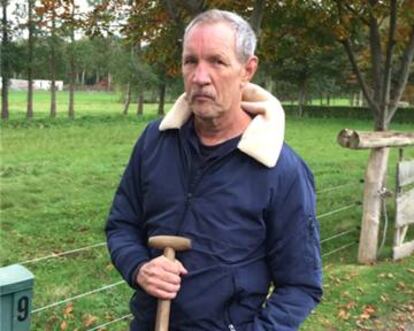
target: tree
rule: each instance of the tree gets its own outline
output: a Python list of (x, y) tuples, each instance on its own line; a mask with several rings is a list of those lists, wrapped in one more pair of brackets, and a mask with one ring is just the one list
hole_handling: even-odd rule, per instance
[(66, 11), (65, 16), (66, 20), (65, 23), (68, 28), (70, 37), (70, 42), (68, 51), (69, 57), (69, 63), (70, 67), (69, 72), (69, 95), (68, 114), (69, 118), (75, 118), (74, 102), (75, 82), (76, 75), (75, 52), (75, 27), (77, 23), (75, 19), (75, 14), (76, 8), (74, 0), (66, 0), (65, 7), (64, 7)]
[(133, 95), (137, 97), (137, 115), (143, 115), (143, 95), (144, 89), (154, 86), (157, 82), (157, 78), (151, 66), (142, 61), (142, 50), (139, 44), (133, 45), (125, 41), (113, 40), (112, 47), (111, 61), (109, 63), (109, 69), (112, 73), (114, 77), (114, 81), (121, 89), (125, 91), (123, 115), (126, 115)]
[(35, 29), (33, 15), (34, 0), (27, 0), (28, 6), (28, 20), (27, 24), (28, 28), (28, 48), (27, 67), (28, 89), (27, 109), (26, 116), (29, 119), (33, 117), (33, 63), (34, 31)]
[(10, 58), (11, 54), (9, 52), (9, 25), (7, 15), (8, 0), (2, 0), (2, 34), (1, 57), (2, 85), (2, 106), (1, 115), (2, 119), (7, 120), (9, 117), (9, 112), (8, 93), (10, 74)]
[(48, 47), (50, 51), (48, 57), (45, 57), (49, 59), (48, 64), (44, 67), (49, 68), (49, 76), (51, 83), (50, 94), (51, 92), (50, 113), (50, 117), (52, 118), (56, 117), (57, 112), (56, 97), (57, 61), (58, 62), (57, 50), (59, 41), (57, 22), (60, 18), (62, 10), (63, 3), (59, 0), (54, 1), (52, 0), (41, 0), (41, 5), (36, 8), (37, 13), (41, 19), (42, 24), (47, 30), (50, 35), (48, 39)]
[[(374, 129), (380, 131), (387, 130), (398, 108), (398, 104), (406, 86), (414, 53), (414, 15), (412, 11), (414, 4), (412, 0), (399, 2), (395, 0), (391, 0), (386, 2), (371, 0), (367, 3), (360, 1), (345, 2), (335, 1), (331, 11), (339, 24), (335, 31), (339, 42), (343, 45), (374, 118)], [(368, 66), (370, 70), (370, 75), (365, 75), (358, 60), (358, 55), (355, 50), (355, 46), (364, 39), (368, 42), (370, 54)]]
[[(364, 1), (348, 1), (330, 0), (317, 3), (321, 10), (321, 16), (325, 15), (321, 23), (326, 25), (335, 35), (339, 42), (343, 45), (368, 105), (373, 115), (375, 131), (387, 131), (391, 122), (398, 108), (398, 104), (407, 83), (414, 54), (414, 14), (412, 10), (414, 4), (414, 0), (400, 1), (395, 0), (385, 1), (374, 0)], [(381, 205), (381, 200), (378, 195), (385, 184), (389, 152), (389, 148), (372, 148), (366, 171), (364, 195), (363, 218), (361, 241), (366, 243), (360, 246), (359, 255), (359, 261), (364, 263), (374, 261), (376, 256)], [(369, 53), (358, 52), (364, 42), (369, 45)], [(367, 61), (361, 61), (360, 55), (365, 55)], [(368, 73), (360, 64), (367, 64)], [(368, 251), (361, 247), (369, 247)]]

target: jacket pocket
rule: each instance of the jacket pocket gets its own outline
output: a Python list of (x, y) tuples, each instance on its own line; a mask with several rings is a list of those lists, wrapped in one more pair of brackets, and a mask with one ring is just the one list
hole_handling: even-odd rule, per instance
[(140, 288), (138, 288), (131, 298), (130, 303), (130, 309), (134, 316), (137, 321), (145, 324), (148, 323), (153, 323), (156, 312), (157, 300), (153, 297), (149, 295), (143, 290)]
[(237, 267), (233, 274), (234, 289), (234, 296), (227, 303), (225, 313), (225, 318), (228, 330), (235, 331), (244, 330), (246, 325), (253, 322), (255, 316), (260, 311), (268, 293), (270, 284), (270, 274), (265, 260), (259, 259), (250, 263)]

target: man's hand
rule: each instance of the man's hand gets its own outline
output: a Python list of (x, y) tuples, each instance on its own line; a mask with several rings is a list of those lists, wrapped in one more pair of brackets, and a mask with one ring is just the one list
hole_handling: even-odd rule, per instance
[(173, 262), (162, 256), (160, 256), (142, 265), (138, 273), (136, 281), (147, 293), (157, 298), (170, 300), (175, 298), (180, 288), (181, 280), (181, 276), (187, 274), (188, 272), (181, 263), (177, 260)]

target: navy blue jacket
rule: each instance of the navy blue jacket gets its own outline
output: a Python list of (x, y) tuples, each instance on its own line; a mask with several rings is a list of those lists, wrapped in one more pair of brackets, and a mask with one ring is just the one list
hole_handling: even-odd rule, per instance
[[(295, 331), (320, 300), (322, 294), (321, 281), (322, 276), (319, 240), (319, 227), (315, 215), (315, 198), (313, 176), (304, 162), (285, 144), (282, 149), (276, 166), (269, 168), (237, 149), (236, 143), (226, 144), (210, 162), (194, 162), (201, 153), (191, 118), (182, 128), (160, 131), (158, 121), (149, 124), (137, 142), (114, 199), (106, 227), (108, 245), (113, 263), (131, 287), (137, 289), (130, 304), (134, 316), (131, 331), (153, 331), (157, 301), (144, 292), (135, 282), (135, 271), (140, 264), (163, 253), (147, 247), (148, 237), (156, 235), (179, 235), (192, 239), (192, 250), (176, 254), (189, 272), (182, 280), (181, 288), (171, 307), (170, 331), (214, 331), (218, 330), (257, 331), (273, 330), (282, 331)], [(269, 288), (273, 289), (268, 298)]]

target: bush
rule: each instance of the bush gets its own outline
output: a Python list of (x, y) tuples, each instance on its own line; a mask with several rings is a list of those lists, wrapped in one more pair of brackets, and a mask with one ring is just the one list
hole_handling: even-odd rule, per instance
[[(329, 118), (343, 118), (366, 119), (373, 119), (373, 115), (370, 109), (366, 107), (335, 106), (311, 106), (309, 105), (304, 107), (305, 111), (304, 112), (304, 117)], [(410, 122), (414, 123), (414, 107), (399, 108), (393, 119), (393, 122), (404, 123)], [(287, 116), (297, 116), (299, 112), (297, 105), (283, 105)]]

